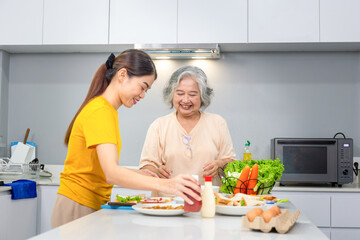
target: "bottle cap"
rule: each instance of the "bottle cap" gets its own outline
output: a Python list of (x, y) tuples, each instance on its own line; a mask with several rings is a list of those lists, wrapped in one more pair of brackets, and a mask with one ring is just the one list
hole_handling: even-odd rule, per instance
[(246, 146), (250, 146), (250, 141), (248, 139), (247, 142), (245, 145)]
[(205, 181), (207, 182), (211, 182), (212, 180), (212, 176), (205, 176)]

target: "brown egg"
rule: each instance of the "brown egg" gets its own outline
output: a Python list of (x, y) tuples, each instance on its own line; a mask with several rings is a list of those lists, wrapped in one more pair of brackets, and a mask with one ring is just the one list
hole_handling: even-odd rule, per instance
[(266, 223), (270, 222), (270, 220), (274, 217), (278, 215), (276, 211), (277, 210), (271, 209), (267, 209), (269, 210), (264, 211), (262, 215), (264, 220)]
[(249, 211), (248, 211), (246, 215), (248, 219), (250, 222), (254, 221), (254, 219), (258, 216), (260, 216), (263, 212), (264, 211), (260, 208), (255, 208), (253, 209)]
[(277, 215), (281, 214), (281, 211), (279, 207), (278, 206), (274, 206), (269, 209), (271, 209), (275, 211)]

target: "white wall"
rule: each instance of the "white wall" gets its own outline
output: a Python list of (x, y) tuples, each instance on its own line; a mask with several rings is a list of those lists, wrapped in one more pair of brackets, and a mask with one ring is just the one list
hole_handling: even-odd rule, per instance
[[(162, 101), (162, 89), (165, 82), (176, 69), (186, 64), (198, 65), (207, 73), (211, 85), (215, 91), (215, 97), (207, 111), (220, 114), (227, 120), (237, 155), (241, 157), (244, 143), (248, 138), (252, 143), (253, 158), (270, 158), (270, 139), (274, 137), (331, 137), (340, 130), (348, 137), (354, 138), (356, 156), (360, 156), (360, 69), (360, 55), (356, 52), (315, 52), (303, 53), (299, 52), (271, 53), (252, 53), (224, 53), (220, 60), (174, 61), (163, 60), (156, 62), (159, 77), (144, 99), (130, 110), (122, 106), (119, 110), (120, 131), (123, 143), (120, 160), (120, 165), (137, 165), (148, 126), (156, 118), (170, 112)], [(39, 160), (46, 164), (62, 164), (66, 157), (66, 149), (63, 143), (63, 138), (68, 125), (85, 96), (92, 78), (99, 65), (105, 61), (108, 53), (101, 54), (14, 54), (10, 56), (9, 129), (8, 142), (21, 140), (24, 136), (26, 128), (31, 128), (29, 140), (37, 143)]]

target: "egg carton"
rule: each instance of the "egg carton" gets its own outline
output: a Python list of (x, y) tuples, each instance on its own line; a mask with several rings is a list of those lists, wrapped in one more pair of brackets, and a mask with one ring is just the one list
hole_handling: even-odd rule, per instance
[(274, 228), (279, 233), (283, 234), (289, 231), (291, 228), (295, 223), (300, 214), (300, 213), (297, 209), (292, 215), (288, 209), (285, 209), (281, 211), (281, 212), (278, 216), (274, 217), (267, 223), (264, 220), (262, 216), (258, 216), (252, 221), (254, 222), (250, 222), (246, 216), (242, 216), (242, 221), (243, 227), (249, 228), (255, 230), (260, 230), (263, 232), (269, 232)]

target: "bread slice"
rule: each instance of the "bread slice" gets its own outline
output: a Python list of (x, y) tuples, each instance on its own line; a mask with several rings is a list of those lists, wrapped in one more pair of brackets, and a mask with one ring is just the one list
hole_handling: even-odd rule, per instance
[(220, 204), (228, 205), (229, 203), (233, 202), (233, 201), (227, 198), (225, 198), (219, 195), (218, 193), (214, 192), (215, 198), (217, 199), (217, 203)]

